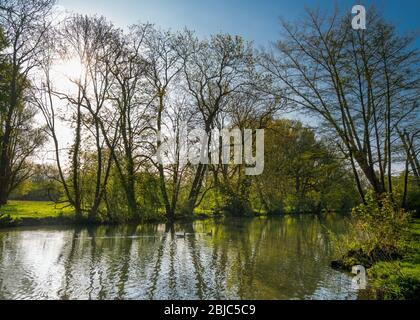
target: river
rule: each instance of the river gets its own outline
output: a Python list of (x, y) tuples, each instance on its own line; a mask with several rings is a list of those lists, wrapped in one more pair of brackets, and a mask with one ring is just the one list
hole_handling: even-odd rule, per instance
[(80, 227), (43, 227), (0, 230), (0, 299), (207, 299), (357, 299), (357, 292), (351, 288), (351, 276), (331, 269), (330, 262), (334, 258), (332, 245), (328, 235), (328, 231), (338, 234), (344, 232), (344, 219), (336, 215), (328, 216), (302, 215), (271, 218), (206, 220), (180, 224), (170, 227), (163, 224), (159, 225)]

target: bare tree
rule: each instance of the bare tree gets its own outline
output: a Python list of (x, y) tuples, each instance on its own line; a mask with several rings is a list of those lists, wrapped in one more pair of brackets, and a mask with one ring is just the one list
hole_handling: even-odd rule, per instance
[(114, 147), (108, 144), (116, 166), (125, 193), (127, 198), (129, 212), (132, 217), (138, 217), (140, 214), (137, 201), (138, 196), (137, 191), (137, 174), (141, 165), (141, 159), (142, 136), (148, 128), (150, 113), (148, 109), (149, 103), (145, 97), (145, 74), (148, 66), (142, 55), (142, 51), (148, 26), (147, 24), (144, 29), (140, 28), (132, 31), (129, 35), (120, 35), (114, 38), (112, 45), (112, 53), (104, 59), (114, 80), (110, 92), (113, 102), (112, 108), (118, 116), (117, 128), (120, 138), (118, 142)]
[[(74, 207), (77, 219), (82, 219), (87, 211), (87, 218), (92, 221), (96, 220), (102, 203), (104, 199), (113, 159), (109, 149), (114, 149), (117, 140), (118, 130), (112, 130), (107, 124), (113, 122), (118, 115), (109, 116), (111, 102), (110, 91), (113, 81), (112, 74), (106, 59), (112, 54), (112, 43), (118, 33), (111, 24), (102, 18), (80, 16), (76, 15), (65, 20), (55, 33), (51, 33), (49, 39), (49, 50), (45, 50), (42, 62), (42, 69), (44, 78), (40, 87), (34, 95), (35, 103), (42, 112), (47, 125), (47, 131), (53, 141), (60, 182), (62, 183), (69, 204)], [(60, 150), (56, 124), (59, 105), (65, 102), (73, 111), (69, 120), (74, 126), (74, 139), (70, 152), (71, 159), (69, 176), (65, 172), (60, 155)], [(74, 79), (69, 78), (65, 87), (54, 85), (54, 79), (51, 72), (55, 65), (70, 60), (77, 60), (80, 65), (79, 75)], [(86, 179), (93, 180), (95, 183), (87, 183)], [(107, 122), (102, 121), (106, 118)]]
[(419, 81), (418, 52), (411, 49), (412, 37), (402, 37), (371, 10), (367, 30), (352, 30), (350, 16), (340, 17), (336, 11), (332, 16), (323, 16), (319, 11), (308, 11), (307, 19), (295, 26), (283, 21), (284, 37), (276, 45), (278, 55), (266, 54), (262, 64), (268, 73), (278, 80), (280, 88), (286, 88), (289, 102), (296, 107), (318, 116), (323, 122), (324, 130), (334, 134), (338, 143), (343, 145), (343, 151), (349, 160), (353, 171), (360, 195), (364, 200), (364, 193), (362, 179), (359, 175), (359, 168), (378, 196), (387, 191), (392, 193), (392, 164), (395, 160), (393, 153), (397, 136), (396, 126), (411, 114), (416, 114)]
[[(192, 102), (193, 108), (200, 116), (198, 127), (205, 130), (209, 138), (209, 146), (212, 139), (211, 133), (216, 127), (216, 121), (225, 103), (229, 96), (237, 92), (242, 92), (249, 83), (249, 74), (253, 61), (253, 53), (250, 44), (244, 42), (242, 38), (221, 34), (212, 36), (210, 40), (204, 41), (200, 41), (194, 37), (191, 33), (186, 33), (181, 38), (178, 48), (179, 53), (184, 61), (184, 68), (185, 86), (188, 93), (192, 98)], [(196, 206), (208, 168), (208, 164), (200, 163), (195, 168), (191, 187), (186, 205), (184, 209), (186, 213), (191, 214)]]
[[(137, 35), (145, 35), (145, 58), (148, 64), (146, 79), (151, 89), (151, 104), (154, 108), (155, 115), (154, 119), (155, 125), (152, 125), (155, 133), (161, 133), (165, 124), (165, 119), (171, 119), (168, 116), (170, 112), (170, 104), (174, 97), (176, 90), (174, 82), (180, 79), (180, 74), (183, 69), (183, 65), (182, 60), (176, 50), (176, 39), (175, 35), (169, 32), (164, 32), (152, 27), (147, 26), (138, 26), (135, 28)], [(168, 221), (173, 221), (175, 217), (175, 213), (178, 197), (180, 181), (179, 162), (169, 168), (165, 168), (164, 164), (159, 161), (152, 161), (158, 172), (159, 176), (159, 184)], [(180, 125), (179, 120), (183, 109), (172, 105), (173, 116), (171, 120), (175, 130), (179, 130)], [(154, 151), (159, 150), (162, 145), (162, 141), (158, 137)], [(168, 177), (172, 184), (172, 196), (167, 185)], [(178, 148), (175, 152), (179, 152)], [(180, 139), (177, 139), (178, 144)]]

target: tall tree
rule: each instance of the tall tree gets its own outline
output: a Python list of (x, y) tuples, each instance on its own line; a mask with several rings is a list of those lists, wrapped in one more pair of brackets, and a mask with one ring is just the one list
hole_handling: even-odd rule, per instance
[(270, 75), (278, 79), (280, 87), (287, 89), (289, 101), (295, 106), (319, 117), (326, 129), (336, 137), (338, 143), (344, 146), (343, 151), (348, 158), (362, 199), (364, 195), (359, 168), (377, 195), (392, 191), (392, 164), (395, 160), (393, 152), (395, 138), (398, 138), (396, 125), (405, 118), (418, 112), (418, 91), (419, 77), (418, 52), (412, 49), (413, 37), (403, 37), (372, 10), (369, 15), (368, 28), (364, 30), (353, 30), (350, 16), (341, 17), (337, 11), (331, 16), (325, 16), (318, 11), (308, 11), (306, 21), (295, 25), (286, 22), (282, 23), (284, 37), (276, 44), (277, 54), (266, 54), (262, 64)]
[[(144, 35), (145, 41), (145, 59), (148, 65), (146, 76), (147, 81), (151, 89), (151, 104), (154, 110), (154, 121), (153, 127), (158, 134), (163, 132), (166, 126), (165, 121), (170, 119), (170, 104), (176, 90), (174, 82), (180, 79), (179, 76), (183, 68), (182, 60), (176, 50), (176, 36), (169, 32), (160, 31), (153, 27), (141, 26), (136, 26), (137, 34)], [(168, 221), (173, 221), (175, 217), (175, 212), (177, 204), (180, 182), (179, 161), (168, 168), (160, 161), (153, 161), (159, 175), (159, 185)], [(155, 151), (159, 150), (162, 146), (162, 140), (160, 136), (156, 141)], [(180, 109), (176, 110), (172, 109), (174, 112), (172, 118), (178, 118), (180, 114)], [(178, 130), (180, 124), (173, 122), (174, 130)], [(170, 180), (172, 185), (168, 186), (168, 180)]]
[[(106, 140), (115, 164), (127, 201), (129, 213), (131, 217), (140, 217), (140, 212), (138, 202), (138, 175), (141, 152), (141, 137), (148, 124), (149, 114), (144, 89), (144, 76), (147, 69), (147, 65), (141, 53), (143, 48), (145, 33), (132, 31), (127, 35), (120, 33), (114, 37), (111, 45), (109, 54), (103, 59), (110, 71), (110, 76), (113, 80), (110, 88), (110, 92), (112, 103), (110, 112), (115, 112), (118, 116), (115, 129), (118, 134), (118, 140), (115, 146), (109, 144), (110, 139), (106, 137), (107, 133), (103, 133)], [(103, 122), (108, 123), (107, 117), (102, 117)], [(109, 126), (113, 127), (110, 122)]]
[(28, 109), (25, 93), (30, 85), (28, 80), (32, 69), (38, 64), (38, 56), (43, 46), (43, 37), (51, 22), (49, 18), (55, 1), (49, 0), (26, 1), (22, 0), (1, 0), (0, 5), (0, 24), (4, 29), (4, 33), (8, 44), (6, 52), (2, 54), (8, 66), (6, 70), (7, 103), (2, 104), (1, 116), (2, 122), (0, 148), (0, 205), (6, 203), (8, 196), (15, 185), (27, 177), (27, 172), (17, 178), (22, 171), (27, 159), (32, 153), (43, 141), (39, 131), (30, 133), (33, 123), (34, 109)]
[[(194, 111), (200, 116), (197, 128), (202, 129), (207, 133), (209, 146), (212, 139), (212, 132), (216, 127), (217, 119), (230, 96), (247, 89), (253, 64), (253, 52), (250, 44), (245, 42), (241, 37), (223, 34), (213, 35), (209, 41), (199, 41), (190, 33), (186, 33), (183, 37), (178, 48), (179, 53), (184, 61), (184, 73), (186, 90), (191, 97), (193, 102)], [(187, 203), (184, 209), (186, 213), (192, 213), (202, 190), (203, 182), (208, 171), (208, 164), (200, 162), (195, 168)]]

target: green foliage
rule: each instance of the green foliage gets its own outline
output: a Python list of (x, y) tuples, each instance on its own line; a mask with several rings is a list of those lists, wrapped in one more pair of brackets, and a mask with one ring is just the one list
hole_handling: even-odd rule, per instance
[(368, 270), (368, 274), (371, 280), (371, 286), (377, 299), (396, 300), (396, 299), (400, 300), (405, 299), (416, 300), (420, 299), (420, 222), (417, 218), (411, 225), (411, 238), (406, 253), (400, 261), (384, 262), (376, 263), (372, 268)]
[(0, 211), (0, 227), (13, 227), (15, 224), (15, 220), (9, 215), (7, 215), (3, 213)]
[(368, 268), (369, 284), (368, 295), (377, 299), (395, 300), (399, 299), (420, 299), (420, 224), (418, 220), (413, 221), (408, 213), (394, 205), (390, 195), (385, 195), (378, 200), (371, 191), (367, 196), (365, 205), (360, 205), (353, 210), (351, 220), (348, 224), (348, 233), (339, 237), (332, 237), (338, 252), (341, 256), (341, 260), (334, 262), (333, 266), (350, 270), (352, 266), (361, 264)]
[(410, 269), (406, 267), (400, 262), (382, 262), (374, 265), (368, 272), (369, 276), (372, 280), (371, 287), (374, 291), (375, 298), (389, 300), (416, 300), (420, 299), (420, 264), (418, 264), (413, 268)]
[(34, 155), (35, 150), (46, 142), (47, 138), (44, 128), (39, 126), (35, 120), (38, 109), (32, 104), (28, 103), (28, 95), (31, 84), (26, 73), (22, 71), (15, 76), (13, 76), (15, 68), (20, 66), (13, 66), (8, 55), (2, 52), (7, 46), (6, 41), (0, 29), (0, 150), (7, 150), (7, 155), (2, 154), (0, 165), (0, 170), (2, 173), (0, 188), (0, 195), (2, 198), (2, 203), (9, 198), (11, 193), (14, 191), (31, 176), (33, 164), (29, 159)]
[(108, 219), (112, 221), (127, 221), (129, 218), (127, 202), (123, 187), (116, 171), (117, 170), (112, 170), (110, 179), (109, 180), (105, 197), (105, 201), (107, 209)]
[(362, 237), (361, 246), (362, 251), (376, 260), (381, 260), (389, 255), (397, 253), (404, 249), (409, 236), (409, 230), (411, 215), (404, 210), (399, 208), (395, 204), (390, 194), (386, 194), (377, 200), (375, 195), (371, 192), (366, 195), (366, 204), (362, 204), (353, 209), (352, 214), (355, 222), (354, 226), (356, 233)]
[(247, 197), (242, 194), (239, 195), (235, 194), (230, 194), (226, 199), (225, 205), (221, 208), (221, 210), (227, 212), (229, 215), (238, 217), (243, 216), (248, 216), (252, 215), (252, 211), (249, 205), (249, 201)]
[(417, 217), (420, 217), (420, 187), (418, 183), (417, 183), (408, 189), (407, 200), (406, 206), (407, 210), (409, 210), (415, 212)]
[(9, 216), (14, 220), (27, 218), (36, 219), (55, 218), (59, 216), (72, 216), (73, 213), (72, 208), (62, 205), (58, 205), (52, 202), (42, 201), (9, 201), (7, 205), (1, 207), (1, 211), (5, 216)]
[(256, 191), (260, 196), (260, 200), (266, 212), (277, 213), (319, 212), (322, 210), (348, 212), (356, 203), (357, 195), (352, 178), (349, 174), (344, 163), (326, 143), (317, 139), (314, 130), (304, 127), (300, 122), (288, 120), (278, 120), (271, 123), (265, 134), (265, 169), (263, 175), (257, 178)]
[(392, 261), (400, 258), (408, 248), (407, 244), (410, 237), (410, 227), (411, 215), (404, 210), (395, 205), (390, 194), (385, 194), (379, 200), (373, 192), (369, 192), (366, 196), (366, 204), (362, 204), (354, 208), (348, 226), (348, 233), (334, 240), (337, 251), (341, 254), (342, 258), (340, 265), (348, 269), (357, 264), (361, 264), (368, 267), (379, 261)]
[(159, 183), (157, 175), (156, 175), (147, 171), (138, 175), (137, 183), (137, 187), (139, 191), (137, 200), (140, 209), (142, 213), (142, 218), (145, 220), (163, 220), (164, 216), (164, 211), (160, 209), (163, 207), (162, 201), (160, 195)]
[[(420, 218), (420, 186), (419, 181), (412, 174), (408, 176), (408, 180), (407, 193), (405, 207), (406, 210), (415, 212), (416, 216)], [(403, 202), (405, 172), (402, 172), (399, 176), (393, 179), (394, 189), (394, 196), (399, 203)]]
[(55, 168), (48, 166), (34, 166), (33, 173), (30, 179), (24, 181), (14, 190), (10, 196), (10, 200), (33, 201), (59, 201), (62, 196), (62, 187), (60, 183), (55, 179), (51, 179), (50, 176), (55, 174)]
[(108, 182), (105, 202), (106, 204), (106, 211), (109, 217), (103, 217), (106, 220), (125, 222), (135, 219), (139, 219), (140, 215), (143, 221), (159, 220), (163, 220), (162, 200), (161, 199), (157, 175), (146, 171), (136, 175), (136, 191), (137, 196), (136, 201), (140, 211), (138, 217), (130, 216), (126, 195), (123, 186), (117, 173), (113, 169), (113, 171)]

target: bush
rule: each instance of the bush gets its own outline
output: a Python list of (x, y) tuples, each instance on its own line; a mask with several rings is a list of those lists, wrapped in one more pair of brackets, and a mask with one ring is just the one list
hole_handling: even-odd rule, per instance
[(390, 195), (386, 194), (379, 199), (377, 199), (373, 192), (369, 192), (366, 197), (366, 204), (362, 204), (353, 209), (349, 225), (349, 233), (335, 241), (337, 247), (342, 256), (341, 266), (348, 268), (356, 264), (361, 264), (368, 268), (378, 261), (391, 261), (401, 258), (406, 249), (410, 235), (409, 229), (410, 225), (411, 215), (394, 204)]

